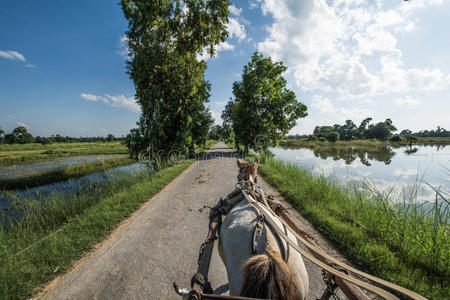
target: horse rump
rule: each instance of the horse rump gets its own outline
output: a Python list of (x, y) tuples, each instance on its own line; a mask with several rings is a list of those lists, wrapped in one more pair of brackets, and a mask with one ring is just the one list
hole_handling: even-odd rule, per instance
[(301, 294), (297, 283), (287, 264), (283, 260), (281, 256), (277, 251), (269, 250), (266, 254), (254, 255), (245, 262), (242, 268), (243, 272), (243, 283), (241, 292), (241, 296), (255, 298), (296, 300), (301, 298)]

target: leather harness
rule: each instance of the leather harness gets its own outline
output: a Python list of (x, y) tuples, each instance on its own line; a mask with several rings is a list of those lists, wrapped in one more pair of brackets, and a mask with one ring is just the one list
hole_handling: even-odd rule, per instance
[[(359, 290), (355, 294), (355, 288), (352, 284), (368, 290), (388, 300), (398, 300), (399, 298), (378, 286), (387, 288), (412, 299), (427, 299), (412, 291), (355, 269), (327, 254), (303, 231), (294, 225), (288, 216), (279, 211), (280, 204), (267, 198), (263, 190), (255, 185), (254, 180), (251, 175), (249, 180), (238, 183), (238, 187), (224, 199), (222, 199), (211, 209), (209, 217), (209, 230), (207, 238), (200, 248), (197, 271), (191, 279), (191, 290), (179, 289), (176, 283), (173, 284), (176, 292), (180, 295), (188, 295), (190, 299), (243, 299), (255, 299), (243, 297), (214, 295), (208, 277), (208, 273), (214, 242), (218, 237), (222, 220), (222, 216), (227, 214), (233, 206), (245, 198), (251, 206), (256, 209), (258, 221), (253, 233), (253, 253), (258, 254), (266, 253), (267, 249), (261, 246), (263, 242), (267, 240), (267, 227), (273, 234), (279, 246), (282, 257), (287, 262), (289, 258), (290, 247), (315, 264), (321, 267), (329, 276), (333, 277), (336, 283), (350, 299), (370, 299)], [(298, 241), (294, 242), (288, 237), (287, 228), (292, 228), (291, 232)], [(273, 221), (272, 216), (281, 222), (283, 226), (283, 230)], [(303, 243), (310, 252), (304, 250), (298, 246), (298, 242)], [(281, 240), (282, 238), (286, 244), (286, 248)], [(365, 281), (375, 282), (375, 285)], [(272, 206), (278, 213), (274, 212)], [(270, 215), (265, 209), (271, 213)], [(366, 281), (357, 278), (362, 278)]]

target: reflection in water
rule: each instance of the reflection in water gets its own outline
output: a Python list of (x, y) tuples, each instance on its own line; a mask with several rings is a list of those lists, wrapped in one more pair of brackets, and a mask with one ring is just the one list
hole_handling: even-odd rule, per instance
[(101, 186), (105, 186), (110, 182), (121, 176), (125, 176), (129, 178), (137, 177), (149, 171), (144, 164), (135, 163), (128, 165), (122, 166), (110, 169), (100, 172), (96, 172), (82, 177), (74, 178), (68, 180), (41, 186), (23, 190), (5, 191), (0, 191), (0, 216), (2, 212), (8, 214), (14, 213), (14, 209), (11, 209), (11, 206), (20, 206), (20, 202), (26, 199), (31, 199), (40, 200), (55, 194), (62, 195), (66, 198), (74, 197), (79, 194), (89, 192), (93, 192)]
[[(370, 149), (363, 149), (355, 147), (346, 148), (328, 147), (314, 147), (310, 148), (313, 152), (315, 156), (325, 160), (330, 157), (335, 161), (341, 160), (345, 161), (345, 164), (349, 165), (353, 163), (357, 158), (364, 165), (371, 166), (370, 160), (374, 160), (378, 161), (383, 162), (387, 165), (390, 164), (395, 153), (390, 147), (386, 146), (387, 147), (381, 147)], [(282, 147), (284, 149), (288, 149), (286, 148)]]
[(408, 199), (415, 195), (419, 201), (433, 201), (436, 196), (436, 192), (433, 188), (439, 189), (447, 194), (450, 189), (450, 147), (445, 147), (441, 145), (429, 146), (417, 145), (412, 149), (405, 147), (353, 147), (349, 148), (329, 147), (305, 147), (301, 148), (285, 147), (279, 147), (270, 149), (274, 154), (276, 159), (280, 159), (298, 165), (319, 175), (330, 176), (339, 183), (355, 185), (359, 185), (364, 181), (375, 187), (377, 191), (391, 194), (399, 200), (403, 198)]
[(418, 150), (418, 148), (410, 148), (408, 149), (407, 149), (403, 152), (408, 155), (416, 153)]

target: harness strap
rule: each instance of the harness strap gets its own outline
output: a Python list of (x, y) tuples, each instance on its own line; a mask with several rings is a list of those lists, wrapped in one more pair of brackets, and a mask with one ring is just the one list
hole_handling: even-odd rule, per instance
[[(378, 295), (388, 299), (397, 300), (398, 298), (390, 293), (382, 289), (350, 276), (331, 267), (302, 249), (297, 245), (283, 232), (279, 228), (270, 217), (267, 213), (255, 199), (251, 199), (251, 197), (245, 190), (241, 190), (247, 200), (252, 201), (255, 205), (259, 207), (266, 218), (266, 221), (272, 223), (277, 233), (284, 238), (286, 242), (290, 244), (295, 250), (312, 262), (334, 275), (373, 292)], [(322, 251), (318, 251), (316, 247), (309, 243), (294, 231), (293, 232), (294, 236), (299, 240), (313, 253), (317, 254), (325, 260), (329, 261), (348, 271), (366, 278), (374, 282), (389, 288), (415, 299), (425, 300), (426, 298), (414, 292), (394, 284), (365, 273), (347, 265), (330, 256)], [(275, 214), (267, 203), (267, 209), (283, 224), (287, 226), (286, 222)], [(267, 201), (263, 195), (263, 200), (266, 204)], [(261, 194), (264, 194), (261, 189)]]

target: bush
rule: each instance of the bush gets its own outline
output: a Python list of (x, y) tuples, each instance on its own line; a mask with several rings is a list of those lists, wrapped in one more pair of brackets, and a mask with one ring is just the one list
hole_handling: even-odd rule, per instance
[(400, 136), (400, 135), (397, 134), (395, 135), (390, 138), (390, 141), (395, 142), (400, 142), (402, 140)]

